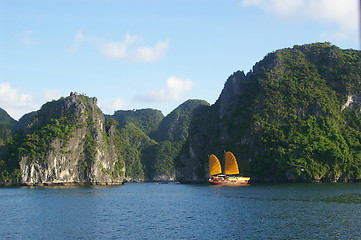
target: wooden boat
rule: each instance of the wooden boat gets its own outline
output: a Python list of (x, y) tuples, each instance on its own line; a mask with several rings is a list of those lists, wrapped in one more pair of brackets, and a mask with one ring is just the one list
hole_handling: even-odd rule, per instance
[(250, 179), (250, 177), (244, 177), (239, 174), (239, 170), (237, 161), (234, 155), (230, 152), (226, 152), (225, 155), (225, 165), (224, 174), (222, 174), (222, 171), (220, 162), (218, 158), (214, 155), (213, 154), (209, 156), (209, 182), (210, 184), (219, 185), (225, 185), (234, 186), (247, 184)]

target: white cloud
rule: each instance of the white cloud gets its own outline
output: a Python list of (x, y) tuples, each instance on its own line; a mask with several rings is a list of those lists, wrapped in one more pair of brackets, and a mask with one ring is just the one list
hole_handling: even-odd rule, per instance
[(33, 103), (33, 99), (31, 95), (27, 94), (22, 94), (16, 89), (12, 88), (10, 84), (5, 82), (4, 83), (0, 83), (0, 107), (7, 111), (7, 113), (15, 119), (18, 119), (26, 113), (36, 110), (37, 108)]
[(165, 40), (165, 41), (158, 42), (153, 48), (151, 47), (141, 46), (143, 47), (138, 47), (134, 52), (129, 54), (129, 59), (133, 61), (140, 62), (155, 62), (161, 60), (165, 54), (168, 49), (169, 45), (169, 40)]
[(59, 99), (62, 95), (60, 90), (54, 89), (45, 89), (38, 93), (32, 94), (27, 94), (21, 93), (18, 89), (14, 88), (8, 82), (0, 83), (0, 107), (4, 109), (9, 115), (15, 119), (19, 119), (21, 117), (25, 114), (39, 109), (41, 105), (45, 104), (46, 102)]
[(102, 111), (106, 114), (112, 114), (116, 111), (120, 110), (124, 110), (135, 109), (135, 107), (128, 103), (127, 100), (126, 100), (122, 98), (118, 98), (110, 102), (104, 102), (100, 99), (99, 98), (98, 105)]
[(337, 29), (338, 30), (328, 30), (321, 35), (335, 38), (338, 40), (353, 39), (357, 41), (358, 37), (359, 17), (358, 13), (359, 5), (358, 0), (291, 0), (287, 1), (283, 0), (244, 0), (240, 2), (240, 6), (245, 7), (256, 7), (275, 15), (282, 20), (290, 21), (288, 20), (307, 21), (311, 20), (322, 24), (326, 24), (328, 26), (335, 24)]
[(124, 59), (129, 58), (129, 54), (127, 52), (130, 46), (140, 39), (136, 36), (132, 36), (128, 34), (127, 34), (122, 42), (113, 42), (107, 43), (101, 46), (100, 49), (101, 53), (105, 58), (112, 59)]
[(138, 36), (134, 36), (127, 34), (124, 39), (120, 42), (109, 42), (104, 44), (100, 47), (100, 51), (103, 57), (110, 59), (116, 59), (129, 61), (134, 62), (155, 62), (161, 60), (167, 51), (169, 46), (169, 40), (161, 41), (157, 42), (154, 47), (144, 46), (134, 46), (142, 39)]
[(37, 44), (37, 43), (33, 36), (34, 35), (33, 31), (29, 30), (21, 32), (18, 36), (22, 44), (26, 45), (27, 46), (32, 46)]
[(85, 41), (85, 37), (82, 32), (83, 31), (78, 31), (74, 36), (73, 42), (71, 46), (69, 47), (69, 51), (72, 52), (76, 52), (84, 42)]
[(166, 81), (166, 85), (165, 87), (158, 90), (151, 91), (149, 92), (145, 95), (141, 97), (139, 97), (140, 100), (145, 101), (159, 102), (174, 101), (180, 101), (184, 100), (184, 93), (192, 89), (192, 85), (193, 85), (192, 81), (188, 79), (183, 79), (176, 77), (169, 77)]
[(124, 60), (130, 62), (155, 62), (159, 61), (163, 58), (167, 51), (169, 47), (169, 40), (159, 41), (153, 46), (143, 46), (138, 43), (142, 40), (140, 36), (126, 34), (123, 40), (119, 42), (111, 42), (107, 41), (103, 38), (96, 36), (90, 36), (86, 35), (80, 30), (74, 34), (73, 41), (68, 50), (71, 53), (75, 53), (86, 43), (94, 45), (99, 48), (100, 53), (104, 58), (112, 60)]
[(280, 0), (243, 0), (240, 4), (241, 6), (246, 7), (255, 6), (267, 11), (275, 13), (284, 17), (285, 16), (292, 16), (294, 11), (301, 7), (304, 3), (304, 0), (294, 0), (290, 1)]
[(50, 101), (59, 99), (62, 95), (61, 91), (58, 89), (47, 89), (43, 90), (41, 94), (42, 98), (41, 100), (45, 102), (43, 103)]
[(94, 36), (90, 36), (84, 35), (82, 31), (80, 30), (76, 32), (73, 38), (73, 42), (69, 48), (68, 51), (72, 53), (74, 53), (78, 51), (82, 45), (86, 43), (91, 44), (99, 44), (103, 41), (101, 38)]
[(120, 98), (116, 99), (111, 103), (109, 109), (110, 107), (111, 112), (112, 112), (126, 108), (126, 101), (123, 99)]

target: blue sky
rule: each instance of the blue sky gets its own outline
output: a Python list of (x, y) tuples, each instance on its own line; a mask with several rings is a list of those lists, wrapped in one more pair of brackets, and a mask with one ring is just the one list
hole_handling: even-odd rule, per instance
[(79, 92), (91, 97), (97, 97), (99, 105), (104, 113), (111, 114), (116, 110), (150, 108), (159, 109), (166, 115), (187, 99), (203, 99), (213, 104), (219, 96), (226, 80), (234, 71), (241, 70), (247, 72), (268, 53), (280, 49), (302, 44), (327, 41), (342, 48), (359, 49), (359, 0), (142, 0), (0, 0), (0, 107), (6, 110), (13, 118), (18, 119), (24, 114), (38, 109), (46, 102), (64, 96), (68, 96), (70, 92)]

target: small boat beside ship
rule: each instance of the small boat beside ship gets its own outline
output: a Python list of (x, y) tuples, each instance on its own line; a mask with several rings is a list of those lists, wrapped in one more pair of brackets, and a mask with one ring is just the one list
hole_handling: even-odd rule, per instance
[(250, 179), (250, 177), (244, 177), (239, 174), (239, 170), (237, 161), (235, 157), (232, 152), (225, 152), (225, 165), (224, 172), (222, 175), (222, 170), (220, 162), (218, 158), (213, 154), (209, 156), (209, 183), (215, 185), (225, 185), (234, 186), (247, 184)]
[(157, 182), (157, 184), (168, 184), (168, 181), (160, 181), (162, 182)]

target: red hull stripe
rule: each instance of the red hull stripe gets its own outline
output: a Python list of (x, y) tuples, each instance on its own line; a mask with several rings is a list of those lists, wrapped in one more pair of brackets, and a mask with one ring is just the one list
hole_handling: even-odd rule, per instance
[(237, 181), (233, 182), (229, 181), (208, 181), (212, 184), (217, 185), (241, 185), (248, 184), (248, 181)]

